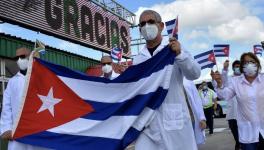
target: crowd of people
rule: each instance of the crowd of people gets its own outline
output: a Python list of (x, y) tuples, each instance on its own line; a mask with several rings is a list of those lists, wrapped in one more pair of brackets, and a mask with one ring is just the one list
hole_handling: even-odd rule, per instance
[[(260, 73), (261, 67), (259, 59), (252, 53), (244, 53), (239, 60), (233, 62), (232, 66), (233, 72), (233, 76), (228, 76), (229, 61), (224, 62), (224, 69), (221, 71), (211, 72), (212, 82), (214, 89), (210, 89), (205, 81), (203, 82), (198, 90), (193, 81), (200, 77), (201, 70), (199, 65), (187, 51), (183, 49), (179, 41), (174, 38), (170, 38), (168, 42), (164, 40), (161, 33), (164, 27), (160, 14), (152, 10), (144, 10), (139, 18), (139, 28), (140, 32), (146, 41), (146, 44), (133, 61), (133, 66), (151, 58), (168, 45), (176, 55), (173, 67), (173, 71), (170, 82), (171, 82), (166, 98), (158, 110), (157, 109), (154, 117), (148, 126), (147, 125), (135, 142), (135, 150), (197, 150), (199, 144), (205, 144), (205, 128), (209, 127), (209, 134), (213, 134), (213, 115), (217, 105), (217, 98), (223, 99), (228, 102), (228, 109), (227, 118), (229, 126), (236, 142), (235, 150), (264, 150), (264, 142), (263, 138), (264, 132), (264, 113), (261, 112), (264, 110), (264, 92), (261, 92), (264, 87), (264, 75)], [(26, 150), (47, 149), (20, 143), (12, 140), (12, 127), (16, 116), (17, 116), (23, 89), (30, 51), (25, 48), (17, 48), (16, 59), (20, 71), (13, 77), (9, 81), (3, 97), (3, 106), (0, 123), (0, 130), (1, 138), (9, 141), (8, 150)], [(111, 56), (104, 56), (101, 60), (103, 74), (100, 76), (109, 79), (113, 79), (119, 75), (113, 71)]]

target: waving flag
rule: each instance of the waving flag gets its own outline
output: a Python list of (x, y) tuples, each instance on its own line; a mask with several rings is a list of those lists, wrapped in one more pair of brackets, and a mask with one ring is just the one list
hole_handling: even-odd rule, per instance
[(58, 150), (86, 150), (90, 149), (95, 150), (122, 150), (137, 138), (141, 132), (154, 115), (154, 110), (158, 108), (162, 103), (166, 96), (168, 91), (175, 55), (167, 46), (156, 55), (150, 59), (140, 64), (130, 67), (122, 74), (114, 80), (109, 80), (104, 78), (87, 76), (86, 74), (79, 73), (58, 65), (52, 64), (36, 58), (34, 60), (30, 59), (31, 65), (29, 66), (22, 103), (21, 110), (13, 129), (13, 138), (18, 141), (23, 143), (51, 148)]
[(113, 60), (120, 61), (122, 57), (122, 53), (123, 49), (116, 47), (114, 47), (111, 51), (111, 56)]
[(259, 54), (261, 57), (263, 52), (264, 51), (262, 47), (262, 45), (255, 45), (254, 44), (253, 49), (255, 55)]
[(194, 57), (194, 58), (200, 65), (202, 70), (203, 69), (208, 68), (212, 68), (215, 64), (216, 66), (216, 62), (215, 57), (213, 51), (214, 50), (211, 50), (207, 51), (203, 53), (199, 54), (195, 56)]
[(178, 39), (178, 17), (175, 19), (171, 20), (167, 22), (165, 22), (166, 28), (167, 28), (167, 32), (170, 38), (171, 37), (176, 37), (174, 38)]
[(226, 44), (217, 44), (219, 45), (214, 45), (214, 51), (215, 57), (229, 57), (230, 46)]
[(41, 54), (45, 54), (46, 50), (45, 52), (45, 45), (41, 42), (38, 40), (36, 40), (35, 45), (34, 51), (35, 49), (37, 51)]

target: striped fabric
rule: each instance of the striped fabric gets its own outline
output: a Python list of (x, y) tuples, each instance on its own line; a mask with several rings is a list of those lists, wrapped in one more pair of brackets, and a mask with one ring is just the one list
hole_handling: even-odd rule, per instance
[(214, 45), (214, 53), (215, 57), (229, 57), (230, 46), (226, 44), (217, 44), (219, 45)]
[(13, 136), (17, 141), (28, 144), (41, 146), (61, 150), (82, 150), (86, 149), (99, 150), (122, 150), (135, 140), (154, 115), (154, 111), (160, 106), (165, 98), (168, 91), (175, 55), (167, 46), (162, 51), (148, 60), (140, 64), (130, 67), (122, 74), (114, 80), (109, 80), (104, 78), (88, 76), (61, 66), (49, 63), (39, 59), (31, 59), (32, 64), (28, 69), (28, 73), (26, 82), (26, 86), (22, 101), (21, 112), (18, 116), (17, 121), (13, 129)]
[(177, 18), (166, 22), (165, 23), (167, 30), (167, 34), (168, 32), (169, 37), (176, 37), (174, 38), (178, 39), (178, 16)]
[(200, 65), (202, 70), (203, 69), (208, 68), (212, 68), (215, 64), (216, 66), (216, 62), (215, 57), (213, 51), (214, 50), (211, 50), (204, 52), (195, 56), (194, 57), (194, 58)]

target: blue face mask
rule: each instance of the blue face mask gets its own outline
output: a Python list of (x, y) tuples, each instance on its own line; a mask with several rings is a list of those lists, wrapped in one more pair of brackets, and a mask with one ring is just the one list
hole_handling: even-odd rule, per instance
[(236, 75), (240, 75), (241, 74), (240, 69), (239, 67), (235, 67), (234, 70), (234, 74)]

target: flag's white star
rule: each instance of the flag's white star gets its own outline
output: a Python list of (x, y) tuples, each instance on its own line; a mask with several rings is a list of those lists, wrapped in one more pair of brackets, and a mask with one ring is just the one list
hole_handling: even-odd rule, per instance
[(48, 109), (52, 116), (54, 117), (54, 106), (60, 102), (62, 101), (62, 99), (58, 99), (53, 97), (53, 88), (51, 87), (47, 96), (39, 95), (38, 93), (38, 96), (42, 102), (42, 106), (39, 108), (38, 113)]

